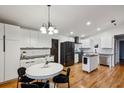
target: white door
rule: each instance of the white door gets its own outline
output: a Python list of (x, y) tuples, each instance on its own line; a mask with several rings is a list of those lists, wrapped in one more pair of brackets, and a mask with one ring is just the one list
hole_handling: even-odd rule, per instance
[(4, 31), (4, 24), (0, 23), (0, 39), (3, 39)]
[(4, 80), (4, 58), (3, 45), (3, 40), (0, 40), (0, 82), (3, 82)]
[(12, 25), (6, 24), (5, 25), (5, 31), (6, 39), (9, 40), (20, 40), (21, 35), (20, 34), (20, 28), (21, 27)]
[(4, 24), (2, 23), (0, 23), (0, 82), (3, 82), (4, 80), (4, 57), (3, 46), (3, 42), (4, 28)]
[(5, 81), (10, 80), (16, 78), (17, 78), (17, 70), (19, 66), (20, 52), (19, 45), (19, 41), (10, 40), (6, 40), (6, 44), (5, 57)]

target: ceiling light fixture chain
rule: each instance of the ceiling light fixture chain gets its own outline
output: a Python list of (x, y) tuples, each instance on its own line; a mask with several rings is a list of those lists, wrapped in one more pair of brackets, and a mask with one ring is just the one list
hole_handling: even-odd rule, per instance
[(50, 22), (50, 9), (51, 5), (47, 5), (48, 7), (48, 28), (49, 28), (51, 23)]

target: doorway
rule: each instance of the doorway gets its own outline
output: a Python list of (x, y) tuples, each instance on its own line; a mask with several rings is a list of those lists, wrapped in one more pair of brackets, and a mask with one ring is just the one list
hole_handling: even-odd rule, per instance
[(124, 41), (120, 41), (119, 44), (119, 52), (120, 50), (119, 55), (120, 64), (124, 64)]
[(51, 55), (54, 55), (54, 60), (57, 64), (58, 62), (58, 53), (59, 41), (58, 39), (52, 39), (51, 42), (52, 42)]
[(119, 34), (121, 35), (116, 35), (114, 36), (115, 42), (114, 49), (115, 63), (120, 64), (124, 64), (124, 34)]

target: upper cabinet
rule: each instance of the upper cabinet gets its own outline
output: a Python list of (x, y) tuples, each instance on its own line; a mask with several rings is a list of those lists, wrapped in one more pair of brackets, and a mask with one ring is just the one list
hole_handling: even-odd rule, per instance
[(21, 38), (20, 32), (20, 28), (21, 27), (12, 25), (6, 24), (5, 25), (5, 31), (6, 39), (11, 40), (20, 40)]
[(19, 47), (30, 47), (30, 30), (25, 29), (21, 29), (21, 46)]
[(82, 48), (91, 48), (91, 40), (89, 39), (83, 39), (85, 40), (81, 40), (82, 46)]
[(38, 31), (30, 31), (30, 39), (31, 43), (30, 41), (31, 47), (38, 47)]
[(24, 29), (21, 29), (21, 47), (35, 47), (33, 48), (37, 47), (35, 48), (40, 47), (40, 48), (44, 47), (51, 48), (51, 36), (50, 36), (46, 34), (47, 35), (41, 34), (41, 32), (40, 31), (36, 31)]
[(112, 37), (101, 37), (101, 48), (112, 48)]
[(39, 31), (38, 34), (38, 46), (40, 47), (44, 47), (51, 48), (51, 36), (47, 34), (41, 34)]
[(4, 31), (4, 24), (2, 23), (0, 23), (0, 39), (3, 39)]

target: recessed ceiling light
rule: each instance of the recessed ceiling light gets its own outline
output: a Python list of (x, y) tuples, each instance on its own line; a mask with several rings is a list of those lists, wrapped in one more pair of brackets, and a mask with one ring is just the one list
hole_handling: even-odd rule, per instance
[(92, 25), (91, 24), (91, 22), (89, 21), (85, 24), (88, 26)]
[(81, 35), (81, 37), (85, 37), (85, 35)]
[(97, 28), (97, 31), (101, 31), (101, 28)]
[(75, 34), (73, 33), (75, 32), (70, 32), (71, 35)]

